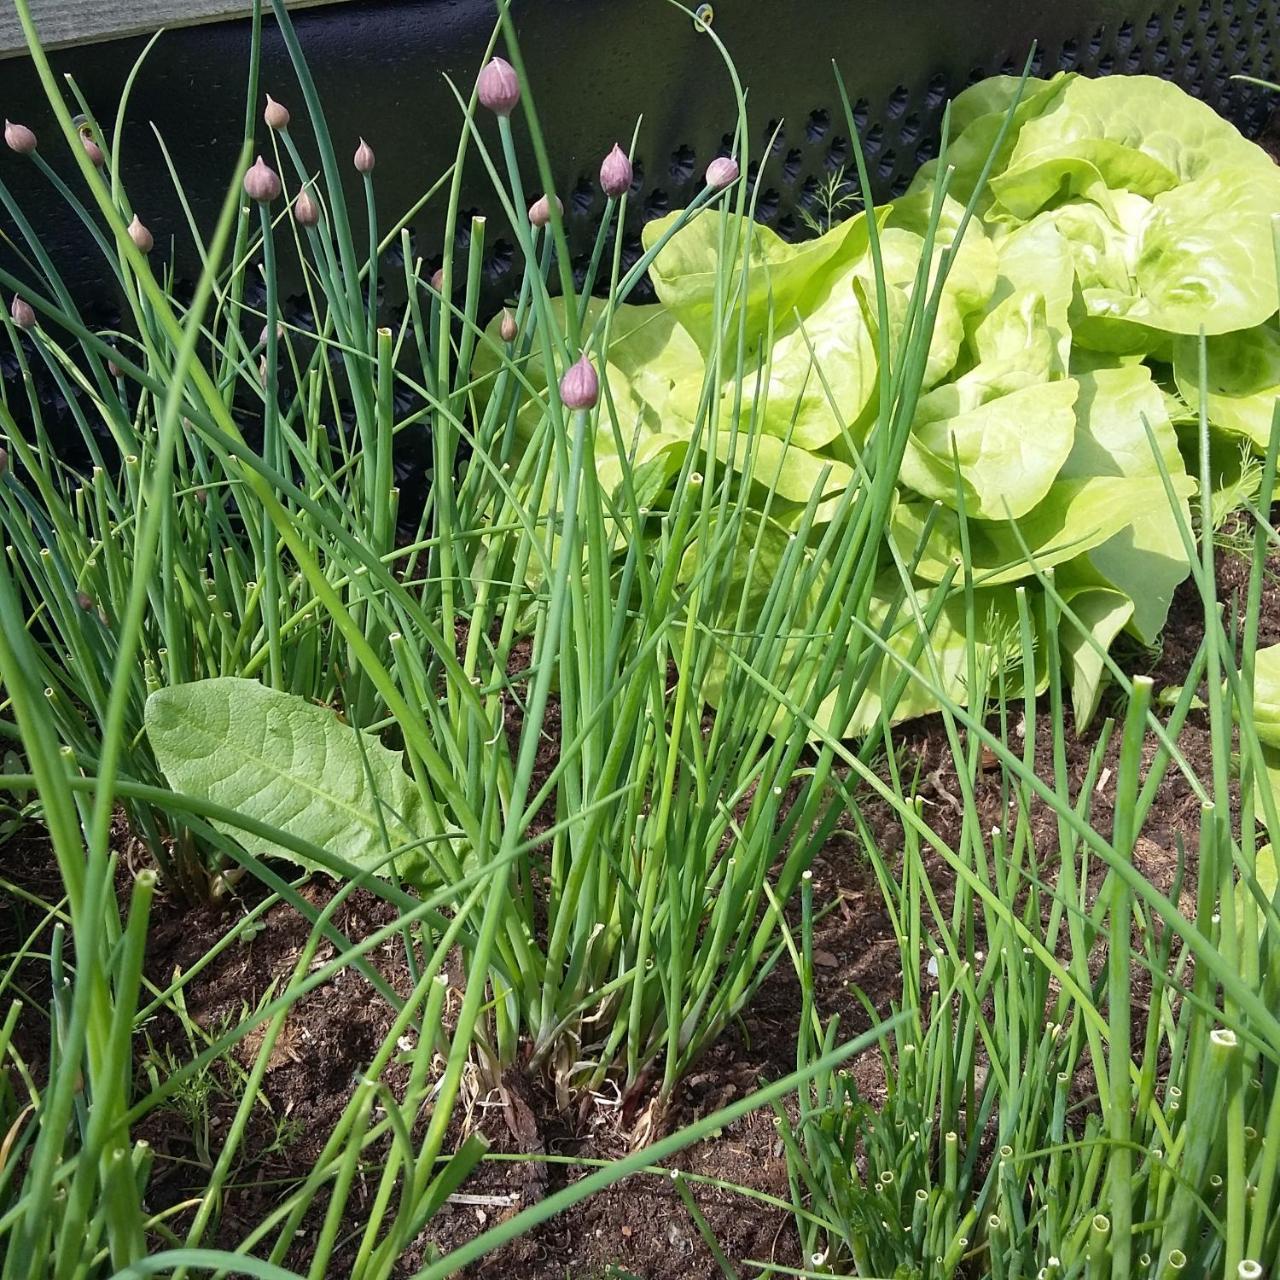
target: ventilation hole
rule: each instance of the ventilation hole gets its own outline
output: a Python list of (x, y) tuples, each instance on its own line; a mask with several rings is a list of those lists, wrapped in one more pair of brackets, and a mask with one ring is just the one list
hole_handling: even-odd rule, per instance
[(1182, 57), (1185, 58), (1190, 54), (1194, 45), (1194, 38), (1189, 32), (1182, 36), (1180, 43), (1180, 52)]
[(903, 174), (896, 177), (890, 188), (890, 195), (895, 198), (902, 196), (909, 187), (910, 181), (908, 175)]
[(830, 114), (824, 109), (815, 109), (809, 114), (805, 128), (805, 136), (812, 144), (820, 141), (826, 134), (830, 126)]
[(1097, 69), (1100, 75), (1108, 75), (1112, 73), (1114, 69), (1114, 59), (1112, 55), (1107, 54), (1098, 59)]
[(1148, 39), (1156, 39), (1160, 35), (1162, 24), (1160, 15), (1157, 13), (1153, 13), (1146, 22), (1146, 34)]
[(852, 111), (853, 120), (855, 125), (860, 132), (865, 129), (868, 121), (869, 105), (865, 99), (859, 99), (854, 105)]
[(798, 203), (806, 209), (811, 208), (817, 199), (820, 187), (817, 177), (810, 176), (806, 178), (800, 189)]
[(915, 142), (921, 131), (921, 123), (919, 117), (913, 114), (905, 119), (900, 130), (900, 140), (903, 145), (908, 146)]
[(802, 152), (798, 149), (793, 149), (787, 153), (782, 169), (782, 175), (785, 182), (792, 185), (796, 180), (801, 170), (803, 159)]
[(787, 214), (778, 221), (775, 228), (779, 235), (788, 240), (795, 238), (799, 229), (796, 218), (792, 214)]
[(1031, 74), (1035, 75), (1039, 75), (1043, 69), (1044, 65), (1044, 50), (1038, 46), (1033, 52), (1030, 65)]
[(1006, 57), (1002, 63), (1000, 69), (1001, 74), (1007, 76), (1015, 75), (1019, 69), (1014, 60), (1010, 57)]
[(1116, 41), (1117, 49), (1122, 52), (1126, 50), (1133, 40), (1134, 27), (1132, 21), (1126, 20), (1120, 25), (1117, 31)]
[(515, 257), (515, 248), (511, 243), (503, 239), (499, 239), (493, 245), (491, 250), (484, 260), (483, 272), (490, 281), (499, 279), (504, 276), (511, 270)]
[(1090, 60), (1096, 59), (1101, 51), (1104, 33), (1102, 28), (1098, 28), (1089, 39), (1087, 50), (1087, 55)]
[(670, 178), (677, 183), (683, 183), (688, 181), (693, 177), (696, 163), (696, 155), (692, 148), (687, 145), (681, 145), (671, 156), (669, 167)]
[(906, 111), (909, 100), (909, 92), (906, 87), (900, 85), (894, 89), (889, 98), (886, 110), (888, 117), (892, 119), (898, 118)]
[(756, 207), (756, 215), (759, 220), (772, 223), (778, 214), (782, 198), (777, 190), (771, 188), (764, 191), (759, 197)]
[(730, 133), (726, 133), (722, 135), (720, 148), (716, 155), (720, 156), (729, 157), (733, 155), (734, 141), (734, 135)]
[(922, 166), (936, 158), (938, 151), (938, 143), (932, 139), (927, 139), (916, 149), (916, 162), (918, 166)]
[(586, 177), (580, 178), (569, 197), (569, 208), (571, 213), (581, 216), (590, 213), (595, 202), (596, 188)]
[(1209, 0), (1202, 0), (1197, 13), (1197, 21), (1200, 26), (1206, 26), (1210, 19), (1212, 14), (1212, 6)]
[(944, 102), (947, 92), (947, 78), (940, 73), (936, 73), (929, 79), (924, 99), (924, 106), (926, 110), (935, 110)]
[(663, 216), (669, 211), (670, 202), (666, 192), (661, 189), (654, 189), (645, 200), (643, 207), (643, 214), (646, 221)]
[(1139, 71), (1141, 67), (1142, 59), (1142, 47), (1139, 45), (1130, 51), (1126, 59), (1125, 67), (1127, 72), (1132, 73)]
[(966, 81), (968, 85), (973, 85), (988, 77), (986, 71), (983, 67), (974, 67), (969, 71)]
[(863, 138), (863, 149), (866, 156), (870, 158), (877, 155), (883, 143), (883, 128), (879, 123), (867, 130)]
[(842, 167), (849, 158), (849, 145), (848, 140), (838, 136), (833, 139), (826, 158), (826, 166), (828, 170), (835, 171)]
[(1078, 42), (1073, 39), (1069, 39), (1064, 42), (1058, 59), (1060, 68), (1064, 70), (1072, 70), (1076, 64), (1078, 49)]
[(1188, 16), (1187, 8), (1183, 5), (1179, 5), (1174, 12), (1171, 20), (1174, 27), (1180, 30), (1186, 23)]
[(780, 120), (770, 120), (764, 132), (763, 141), (764, 145), (770, 147), (770, 154), (776, 154), (781, 151), (785, 144), (785, 134)]
[(1169, 61), (1169, 41), (1161, 38), (1152, 51), (1152, 55), (1157, 66), (1163, 67)]
[(888, 179), (893, 172), (896, 162), (896, 153), (891, 149), (887, 149), (883, 154), (880, 159), (877, 169), (878, 176), (882, 179)]

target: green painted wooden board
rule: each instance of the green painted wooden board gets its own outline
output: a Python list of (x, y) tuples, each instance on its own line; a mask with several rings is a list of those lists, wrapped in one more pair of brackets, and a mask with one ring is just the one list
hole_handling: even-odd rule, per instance
[[(251, 0), (30, 0), (33, 17), (43, 45), (47, 48), (55, 48), (153, 32), (162, 27), (184, 26), (248, 16), (252, 8)], [(26, 52), (26, 45), (18, 18), (9, 0), (0, 5), (0, 58)], [(320, 4), (336, 3), (342, 0), (287, 0), (290, 8), (302, 8)]]

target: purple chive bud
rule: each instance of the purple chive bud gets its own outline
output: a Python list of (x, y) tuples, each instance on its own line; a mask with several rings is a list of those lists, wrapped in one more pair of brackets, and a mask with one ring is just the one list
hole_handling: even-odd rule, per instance
[(705, 177), (706, 185), (712, 189), (718, 191), (726, 188), (739, 178), (739, 167), (736, 161), (731, 157), (718, 157), (711, 162), (706, 171)]
[(509, 117), (520, 101), (520, 88), (518, 78), (513, 67), (501, 57), (494, 57), (480, 72), (477, 82), (477, 94), (482, 105), (500, 116)]
[(444, 275), (443, 266), (433, 271), (430, 281), (431, 288), (438, 293), (443, 292), (444, 282)]
[(359, 173), (366, 175), (373, 171), (375, 164), (375, 158), (373, 150), (364, 139), (360, 138), (358, 147), (355, 153), (353, 162), (356, 169)]
[(154, 246), (154, 239), (151, 233), (135, 214), (128, 228), (128, 235), (138, 249), (144, 254), (149, 254)]
[(8, 469), (8, 452), (2, 447), (0, 447), (0, 476), (4, 475)]
[(6, 119), (4, 130), (5, 140), (10, 149), (19, 154), (31, 154), (37, 150), (37, 141), (35, 133), (25, 125), (11, 122)]
[[(551, 212), (548, 197), (543, 195), (529, 207), (528, 214), (530, 223), (536, 228), (546, 227), (551, 221)], [(558, 213), (563, 217), (563, 204), (556, 196), (556, 205)]]
[(86, 135), (81, 135), (82, 144), (85, 151), (94, 167), (99, 168), (103, 166), (105, 158), (101, 148), (95, 140)]
[(252, 167), (246, 172), (243, 183), (244, 190), (251, 199), (264, 203), (268, 203), (281, 195), (282, 187), (280, 178), (259, 156)]
[(19, 296), (14, 296), (10, 310), (12, 320), (17, 327), (24, 330), (28, 330), (34, 327), (36, 323), (36, 315), (29, 303)]
[(109, 359), (107, 363), (108, 374), (113, 378), (118, 379), (123, 376), (123, 371), (119, 365), (113, 360)]
[(573, 410), (589, 410), (597, 404), (599, 388), (597, 373), (585, 353), (566, 372), (560, 382), (560, 396), (563, 404)]
[(286, 130), (291, 120), (290, 112), (283, 105), (272, 98), (270, 94), (266, 94), (266, 105), (263, 115), (264, 121), (269, 128), (276, 131)]
[(95, 603), (92, 597), (87, 593), (82, 591), (77, 593), (76, 600), (78, 607), (85, 612), (92, 612), (95, 608)]
[(294, 218), (299, 225), (306, 227), (314, 227), (318, 225), (320, 217), (319, 207), (306, 191), (301, 191), (296, 198), (293, 205)]
[(499, 329), (502, 340), (507, 343), (513, 342), (518, 334), (517, 322), (509, 309), (504, 308), (501, 319)]
[(631, 161), (616, 142), (602, 163), (600, 171), (600, 186), (608, 198), (621, 198), (629, 189), (633, 180), (633, 167)]

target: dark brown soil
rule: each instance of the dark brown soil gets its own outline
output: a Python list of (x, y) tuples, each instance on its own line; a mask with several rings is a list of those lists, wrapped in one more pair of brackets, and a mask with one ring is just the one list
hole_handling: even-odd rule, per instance
[[(362, 976), (349, 969), (293, 1008), (269, 1065), (244, 1152), (222, 1209), (217, 1243), (234, 1245), (312, 1165), (393, 1016)], [(719, 1276), (719, 1270), (671, 1185), (659, 1176), (639, 1176), (585, 1202), (470, 1270), (469, 1275), (554, 1280), (626, 1275), (664, 1280)], [(878, 891), (852, 833), (837, 833), (813, 868), (816, 903), (832, 904), (815, 937), (817, 996), (823, 1016), (838, 1014), (847, 1037), (866, 1029), (869, 1019), (850, 989), (857, 986), (881, 1011), (900, 994), (901, 957)], [(793, 1069), (799, 987), (789, 965), (779, 965), (748, 1010), (682, 1085), (665, 1122), (673, 1128), (712, 1111)], [(252, 1040), (207, 1080), (202, 1106), (170, 1105), (147, 1116), (136, 1135), (151, 1141), (157, 1156), (149, 1200), (153, 1210), (177, 1204), (201, 1186), (237, 1105), (237, 1082), (259, 1042)], [(207, 1034), (239, 1019), (291, 974), (310, 930), (304, 918), (283, 905), (274, 907), (252, 939), (234, 943), (187, 988), (187, 1014)], [(539, 1153), (585, 1161), (617, 1157), (628, 1149), (615, 1107), (595, 1107), (584, 1120), (562, 1115), (537, 1082), (509, 1081), (508, 1105), (474, 1105), (469, 1115), (498, 1153)], [(462, 1190), (469, 1199), (448, 1205), (401, 1265), (406, 1277), (427, 1259), (430, 1247), (449, 1249), (584, 1172), (579, 1165), (485, 1161)], [(771, 1114), (755, 1113), (672, 1162), (694, 1174), (788, 1198), (786, 1171)], [(798, 1244), (788, 1213), (713, 1187), (694, 1185), (697, 1201), (729, 1258), (798, 1265)], [(148, 954), (148, 977), (159, 989), (201, 958), (251, 902), (195, 910), (162, 896), (157, 900)], [(1169, 770), (1138, 847), (1139, 868), (1164, 890), (1172, 881), (1180, 841), (1193, 861), (1200, 808), (1193, 789), (1176, 769)], [(898, 739), (904, 766), (919, 763), (927, 820), (945, 840), (958, 830), (956, 769), (941, 724), (925, 721), (905, 728)], [(1188, 583), (1176, 599), (1160, 653), (1128, 653), (1127, 667), (1152, 674), (1157, 690), (1182, 682), (1203, 635), (1202, 605)], [(35, 833), (11, 841), (0, 855), (2, 874), (48, 903), (58, 900), (61, 885), (46, 843)], [(29, 1003), (17, 1043), (39, 1072), (49, 994), (47, 961), (21, 964), (17, 985)], [(172, 1053), (178, 1062), (191, 1055), (189, 1038), (176, 1017), (165, 1012), (152, 1020), (139, 1047), (140, 1072)], [(353, 940), (394, 918), (394, 909), (370, 893), (356, 892), (334, 921)], [(36, 907), (18, 902), (0, 918), (0, 953), (12, 957), (42, 917)], [(867, 823), (886, 856), (900, 848), (901, 828), (887, 805), (862, 796)], [(1066, 726), (1073, 795), (1084, 778), (1107, 706), (1083, 736)], [(409, 990), (404, 944), (396, 939), (369, 957), (397, 992)], [(1208, 759), (1209, 730), (1202, 713), (1193, 712), (1178, 743), (1194, 768)], [(1093, 796), (1092, 822), (1105, 831), (1111, 820), (1118, 732), (1107, 751), (1110, 778)], [(1280, 642), (1280, 583), (1267, 579), (1259, 644)], [(1221, 556), (1218, 568), (1222, 596), (1245, 590), (1250, 566), (1238, 556)], [(347, 1221), (358, 1230), (377, 1179), (353, 1186)], [(984, 819), (1002, 817), (995, 773), (978, 788)], [(305, 1270), (317, 1222), (310, 1221), (294, 1245), (287, 1263)], [(853, 1066), (869, 1097), (880, 1084), (875, 1055)], [(1038, 845), (1047, 852), (1057, 839), (1046, 814), (1033, 815)], [(317, 907), (328, 900), (335, 886), (317, 878), (303, 892)], [(952, 879), (944, 861), (935, 859), (936, 885), (946, 904)], [(408, 1068), (393, 1065), (385, 1077), (394, 1090)], [(1052, 775), (1045, 743), (1036, 760), (1043, 777)], [(1135, 974), (1134, 1005), (1142, 1004), (1145, 974)], [(340, 1255), (329, 1274), (345, 1274)], [(33, 950), (47, 952), (47, 933)], [(544, 768), (555, 755), (548, 742)]]

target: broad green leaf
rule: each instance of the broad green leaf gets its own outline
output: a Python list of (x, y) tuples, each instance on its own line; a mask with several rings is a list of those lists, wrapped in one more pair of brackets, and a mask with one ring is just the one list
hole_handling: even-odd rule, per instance
[[(736, 344), (739, 319), (745, 311), (745, 334), (748, 347), (755, 347), (765, 336), (771, 314), (775, 330), (787, 323), (795, 310), (808, 314), (807, 297), (829, 280), (833, 268), (853, 262), (867, 250), (865, 214), (837, 224), (817, 239), (791, 244), (766, 227), (719, 209), (701, 212), (666, 242), (649, 270), (659, 300), (687, 331), (705, 354), (712, 349), (712, 327), (722, 252), (729, 255), (734, 268), (725, 273), (728, 289), (746, 294), (733, 308), (730, 331)], [(646, 251), (656, 245), (680, 217), (679, 210), (645, 225), (641, 236)]]
[[(1115, 475), (1161, 483), (1162, 467), (1185, 496), (1192, 488), (1163, 397), (1145, 366), (1129, 365), (1080, 376), (1075, 444), (1059, 475), (1063, 481)], [(1164, 625), (1175, 589), (1189, 574), (1189, 565), (1179, 528), (1178, 517), (1162, 487), (1159, 496), (1142, 505), (1129, 505), (1126, 526), (1087, 553), (1087, 561), (1100, 577), (1133, 602), (1131, 628), (1146, 644), (1154, 643)], [(1180, 503), (1181, 520), (1190, 528), (1190, 511), (1184, 495)]]
[(1280, 747), (1280, 644), (1256, 650), (1254, 666), (1253, 702), (1253, 724), (1259, 740), (1270, 747)]
[(982, 520), (1024, 516), (1043, 500), (1073, 445), (1077, 388), (1074, 380), (1047, 381), (1057, 355), (1046, 321), (1044, 298), (1029, 291), (1011, 294), (978, 326), (973, 343), (979, 361), (971, 371), (921, 397), (901, 469), (901, 480), (917, 492), (954, 506), (956, 499), (957, 466), (968, 515)]
[(1167, 81), (1149, 75), (1097, 78), (1077, 77), (1020, 129), (1008, 166), (991, 183), (999, 204), (1020, 218), (1028, 218), (1063, 195), (1083, 194), (1105, 203), (1108, 191), (1127, 190), (1150, 198), (1225, 168), (1242, 167), (1261, 174), (1273, 163), (1214, 110)]
[(1077, 732), (1083, 732), (1095, 714), (1108, 675), (1104, 658), (1117, 636), (1129, 622), (1134, 612), (1133, 602), (1123, 592), (1109, 588), (1086, 588), (1061, 593), (1083, 628), (1084, 632), (1065, 616), (1061, 621), (1059, 641), (1067, 663), (1070, 680), (1074, 721)]
[[(1145, 504), (1167, 503), (1164, 486), (1159, 478), (1110, 476), (1056, 480), (1042, 501), (1015, 524), (1041, 571), (1092, 550), (1125, 528)], [(974, 580), (980, 585), (990, 586), (1017, 581), (1034, 573), (1009, 522), (969, 520), (969, 532)], [(943, 509), (935, 521), (933, 531), (916, 569), (920, 577), (938, 583), (958, 560), (960, 541), (959, 518), (955, 512)], [(890, 535), (902, 554), (909, 558), (920, 541), (930, 509), (928, 502), (899, 501), (890, 520)], [(1188, 478), (1174, 486), (1184, 498), (1195, 487)]]
[(1038, 293), (1044, 300), (1046, 325), (1055, 356), (1050, 372), (1056, 377), (1070, 373), (1072, 339), (1069, 316), (1075, 287), (1075, 267), (1070, 245), (1052, 218), (1043, 216), (1023, 226), (997, 232), (994, 242), (997, 254), (997, 280), (991, 303), (992, 310), (1014, 294)]
[[(988, 306), (997, 284), (997, 260), (994, 246), (977, 220), (970, 221), (943, 284), (923, 380), (926, 389), (936, 384), (955, 368), (965, 338), (967, 319)], [(881, 237), (881, 255), (884, 279), (889, 291), (893, 346), (900, 349), (907, 305), (913, 297), (932, 213), (933, 194), (926, 191), (917, 196), (908, 196), (891, 206)], [(955, 242), (963, 220), (964, 207), (951, 198), (945, 198), (934, 231), (933, 249), (927, 280), (931, 291), (944, 255)], [(876, 283), (872, 260), (868, 254), (858, 266), (859, 286), (869, 313), (875, 314)]]
[[(145, 709), (146, 732), (161, 771), (175, 791), (213, 801), (332, 852), (358, 868), (378, 867), (378, 875), (391, 875), (383, 829), (392, 851), (420, 841), (425, 834), (419, 793), (403, 767), (401, 753), (389, 751), (376, 738), (346, 725), (329, 709), (247, 679), (224, 677), (159, 689), (148, 698)], [(285, 847), (251, 835), (232, 824), (214, 824), (252, 851), (316, 868)], [(423, 868), (428, 858), (421, 847), (396, 861), (402, 876)]]
[[(1263, 326), (1206, 338), (1208, 414), (1211, 425), (1224, 432), (1247, 438), (1260, 452), (1269, 444), (1276, 403), (1280, 393), (1280, 331), (1274, 318)], [(1199, 337), (1184, 337), (1174, 342), (1173, 365), (1177, 388), (1193, 413), (1199, 411)]]
[[(974, 646), (979, 685), (978, 698), (987, 696), (999, 668), (1011, 669), (1021, 662), (1021, 646), (1016, 594), (1013, 588), (974, 591), (975, 635), (969, 633), (964, 594), (954, 589), (926, 636), (922, 635), (914, 609), (901, 600), (901, 583), (895, 574), (885, 574), (877, 583), (869, 608), (868, 625), (878, 630), (891, 618), (893, 629), (887, 644), (894, 655), (911, 664), (923, 679), (912, 676), (890, 711), (890, 722), (895, 723), (940, 711), (942, 705), (924, 681), (939, 686), (948, 699), (962, 706), (974, 706), (974, 691), (968, 687), (969, 645)], [(823, 701), (818, 721), (847, 737), (862, 737), (881, 720), (884, 704), (903, 669), (901, 662), (883, 655), (866, 693), (846, 726), (833, 725), (834, 695)], [(925, 587), (916, 591), (920, 617), (925, 617), (934, 591)]]
[[(973, 194), (983, 169), (999, 137), (1019, 87), (1020, 77), (992, 77), (961, 92), (952, 103), (953, 137), (947, 151), (946, 162), (953, 172), (948, 194), (965, 204)], [(1013, 123), (993, 163), (992, 174), (1001, 174), (1017, 144), (1021, 127), (1049, 109), (1077, 76), (1073, 74), (1059, 74), (1050, 80), (1028, 79), (1014, 114)], [(933, 160), (921, 167), (908, 192), (912, 195), (932, 188), (937, 176), (938, 160)], [(978, 207), (985, 213), (992, 202), (990, 192), (982, 192)]]

